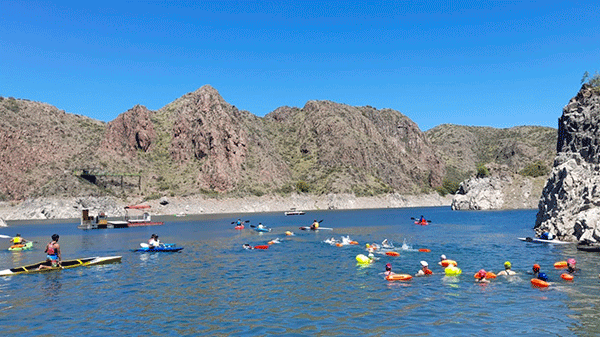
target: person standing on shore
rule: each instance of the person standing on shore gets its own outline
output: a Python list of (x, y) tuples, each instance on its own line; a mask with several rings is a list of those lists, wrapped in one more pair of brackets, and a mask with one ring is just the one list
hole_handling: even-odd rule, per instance
[(62, 260), (60, 246), (58, 243), (59, 238), (59, 234), (52, 234), (52, 241), (48, 243), (46, 247), (45, 252), (47, 254), (46, 261), (50, 265), (40, 265), (38, 269), (52, 269), (61, 266)]

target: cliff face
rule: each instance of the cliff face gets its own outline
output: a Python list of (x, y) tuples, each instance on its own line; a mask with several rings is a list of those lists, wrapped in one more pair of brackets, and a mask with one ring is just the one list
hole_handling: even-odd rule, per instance
[(556, 235), (563, 240), (587, 242), (600, 242), (600, 232), (598, 228), (600, 217), (600, 159), (599, 155), (600, 137), (599, 129), (600, 123), (600, 95), (597, 90), (586, 84), (563, 110), (563, 114), (559, 121), (557, 148), (557, 154), (551, 174), (546, 184), (539, 202), (535, 228), (538, 234), (547, 230)]

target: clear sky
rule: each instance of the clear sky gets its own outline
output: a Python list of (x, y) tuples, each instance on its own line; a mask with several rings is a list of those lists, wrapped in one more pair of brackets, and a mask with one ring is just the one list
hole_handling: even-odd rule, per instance
[(425, 130), (444, 123), (500, 127), (535, 125), (556, 127), (563, 108), (579, 89), (583, 72), (600, 70), (600, 7), (596, 1), (327, 1), (20, 1), (2, 0), (0, 7), (0, 95), (49, 103), (68, 112), (109, 122), (138, 103), (155, 110), (208, 83), (216, 88), (228, 103), (261, 117), (283, 105), (302, 107), (308, 100), (329, 100), (356, 106), (368, 105), (401, 111)]

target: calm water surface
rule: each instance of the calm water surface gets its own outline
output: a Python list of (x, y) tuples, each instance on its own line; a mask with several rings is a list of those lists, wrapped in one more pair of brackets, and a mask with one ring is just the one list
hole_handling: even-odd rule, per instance
[[(578, 252), (574, 246), (558, 246), (520, 242), (517, 237), (532, 236), (536, 210), (457, 212), (445, 208), (426, 208), (309, 212), (303, 216), (285, 216), (280, 213), (241, 215), (215, 215), (192, 218), (168, 218), (164, 226), (139, 228), (84, 231), (76, 229), (76, 223), (14, 225), (0, 229), (0, 234), (13, 235), (18, 231), (25, 238), (39, 242), (33, 251), (14, 253), (6, 251), (7, 244), (0, 253), (0, 270), (44, 260), (43, 246), (54, 232), (59, 234), (64, 259), (98, 256), (123, 255), (122, 263), (103, 266), (86, 267), (35, 275), (22, 275), (0, 278), (0, 327), (5, 334), (38, 335), (116, 335), (137, 336), (145, 334), (233, 336), (260, 335), (356, 335), (360, 336), (513, 334), (572, 335), (596, 335), (600, 333), (600, 291), (598, 253)], [(356, 265), (355, 255), (364, 253), (364, 243), (379, 242), (386, 238), (399, 247), (400, 257), (380, 255), (380, 260), (367, 267)], [(386, 262), (392, 262), (394, 272), (415, 274), (420, 267), (419, 260), (428, 261), (435, 275), (406, 282), (386, 282), (382, 275)], [(158, 233), (162, 241), (186, 247), (181, 253), (137, 253), (130, 251), (147, 240), (151, 233)], [(475, 284), (473, 274), (482, 268), (498, 273), (508, 259), (520, 276), (509, 279), (499, 277), (486, 285)], [(570, 257), (576, 258), (581, 271), (573, 283), (562, 281), (552, 264)], [(538, 262), (554, 283), (544, 290), (531, 287), (527, 272)], [(273, 232), (260, 234), (252, 230), (235, 231), (230, 223), (238, 218), (272, 226)], [(458, 277), (445, 277), (437, 262), (441, 253), (457, 261), (464, 274)], [(349, 236), (361, 245), (336, 247), (322, 242), (331, 237)], [(309, 224), (316, 218), (335, 231), (303, 232), (297, 228)], [(278, 237), (282, 242), (264, 250), (244, 251), (242, 243), (263, 244)], [(410, 219), (422, 214), (433, 221), (429, 226), (414, 225)], [(432, 253), (418, 253), (417, 248), (430, 248)], [(287, 230), (297, 233), (292, 238), (284, 235)]]

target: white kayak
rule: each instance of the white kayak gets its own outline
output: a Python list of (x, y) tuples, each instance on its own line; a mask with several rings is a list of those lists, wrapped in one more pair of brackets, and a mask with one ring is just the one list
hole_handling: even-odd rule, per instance
[(534, 238), (529, 237), (525, 238), (518, 238), (519, 240), (529, 242), (536, 243), (540, 243), (559, 244), (573, 244), (573, 242), (568, 242), (555, 239), (550, 240), (538, 238)]

